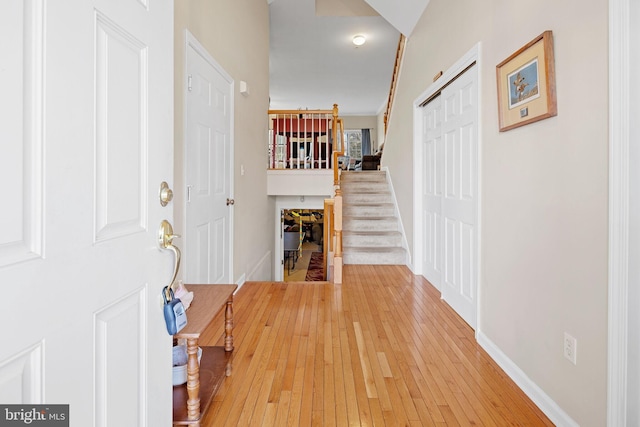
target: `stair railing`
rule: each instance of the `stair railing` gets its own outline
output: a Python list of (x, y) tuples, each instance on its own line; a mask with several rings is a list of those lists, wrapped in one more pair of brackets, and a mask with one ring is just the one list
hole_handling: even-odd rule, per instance
[(394, 67), (386, 109), (383, 117), (384, 127), (384, 134), (386, 138), (386, 136), (389, 118), (391, 111), (392, 106), (395, 96), (395, 92), (397, 84), (397, 80), (399, 75), (399, 71), (402, 60), (404, 49), (406, 42), (406, 37), (401, 33), (399, 40), (396, 55)]
[(329, 139), (335, 120), (333, 108), (332, 110), (269, 110), (268, 169), (321, 169), (328, 170), (332, 168), (331, 159), (332, 153), (335, 149), (335, 143)]

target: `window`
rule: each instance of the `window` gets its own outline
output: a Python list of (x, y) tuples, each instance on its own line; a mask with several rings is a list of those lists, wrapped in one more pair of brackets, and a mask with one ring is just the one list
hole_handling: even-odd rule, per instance
[(362, 160), (362, 130), (348, 130), (344, 132), (344, 139), (346, 142), (346, 155), (357, 160)]

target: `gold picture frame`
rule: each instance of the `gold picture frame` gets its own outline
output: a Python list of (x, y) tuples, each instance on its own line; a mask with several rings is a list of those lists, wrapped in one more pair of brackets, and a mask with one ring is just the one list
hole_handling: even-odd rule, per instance
[(498, 97), (499, 129), (502, 132), (557, 115), (554, 56), (552, 30), (544, 32), (496, 66)]

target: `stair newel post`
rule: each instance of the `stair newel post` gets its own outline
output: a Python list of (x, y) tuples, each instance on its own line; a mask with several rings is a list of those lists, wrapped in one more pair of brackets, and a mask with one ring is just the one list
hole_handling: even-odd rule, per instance
[(335, 244), (334, 263), (334, 284), (342, 284), (342, 268), (343, 264), (342, 245), (342, 192), (340, 188), (337, 187), (334, 200), (334, 220), (335, 236), (336, 240)]

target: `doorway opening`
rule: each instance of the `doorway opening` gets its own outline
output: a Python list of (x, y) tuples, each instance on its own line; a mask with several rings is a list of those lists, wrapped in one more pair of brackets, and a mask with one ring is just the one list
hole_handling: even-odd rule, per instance
[(284, 281), (326, 281), (326, 271), (324, 257), (324, 240), (323, 236), (324, 216), (323, 210), (313, 209), (282, 209), (281, 214), (283, 245), (282, 263)]

